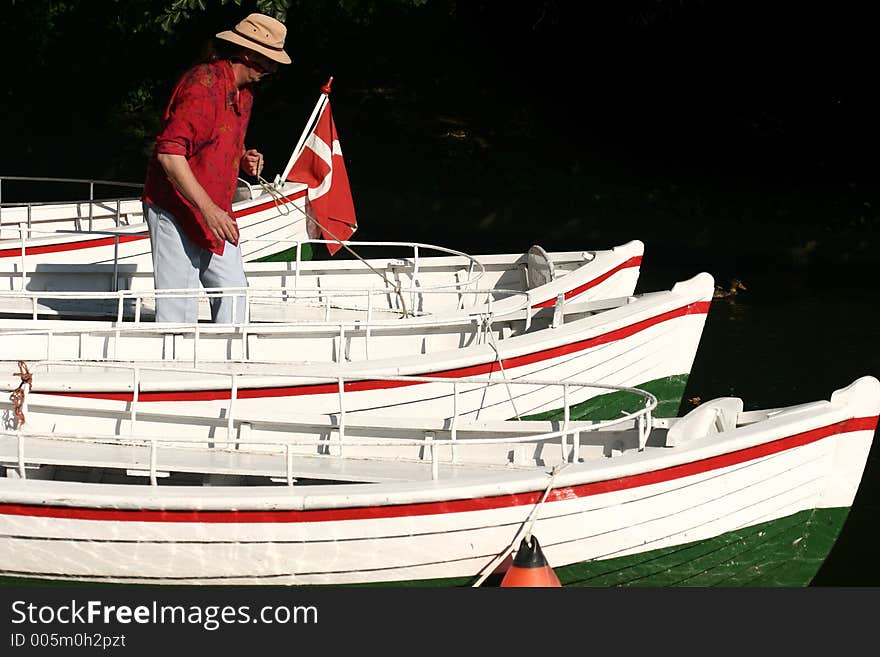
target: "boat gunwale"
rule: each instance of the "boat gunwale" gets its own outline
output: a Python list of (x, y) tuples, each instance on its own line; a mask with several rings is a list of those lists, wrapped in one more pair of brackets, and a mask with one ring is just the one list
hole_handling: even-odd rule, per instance
[[(701, 464), (708, 471), (730, 466), (728, 460), (739, 457), (741, 463), (753, 462), (830, 438), (837, 439), (854, 432), (873, 432), (879, 416), (856, 417), (848, 406), (837, 407), (830, 403), (827, 407), (793, 419), (769, 418), (763, 422), (735, 428), (720, 440), (713, 434), (675, 448), (657, 447), (640, 452), (632, 451), (606, 459), (593, 459), (578, 463), (570, 463), (559, 469), (543, 466), (503, 471), (486, 469), (486, 477), (495, 480), (481, 482), (466, 478), (452, 478), (397, 483), (234, 487), (215, 486), (195, 489), (191, 486), (160, 486), (117, 484), (96, 484), (0, 478), (0, 490), (4, 489), (0, 515), (4, 504), (38, 505), (53, 487), (65, 489), (54, 505), (98, 509), (105, 503), (108, 509), (151, 509), (169, 511), (224, 511), (234, 507), (244, 523), (247, 511), (282, 510), (298, 511), (395, 506), (508, 496), (509, 506), (534, 505), (536, 496), (551, 488), (547, 502), (562, 501), (690, 476), (689, 467)], [(787, 428), (782, 436), (779, 428)]]

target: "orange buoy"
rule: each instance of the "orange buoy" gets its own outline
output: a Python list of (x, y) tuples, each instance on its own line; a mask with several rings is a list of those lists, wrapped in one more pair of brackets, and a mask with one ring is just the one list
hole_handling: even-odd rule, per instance
[(553, 570), (549, 565), (543, 553), (536, 537), (531, 536), (531, 546), (524, 537), (512, 563), (501, 582), (500, 587), (562, 587), (560, 581)]

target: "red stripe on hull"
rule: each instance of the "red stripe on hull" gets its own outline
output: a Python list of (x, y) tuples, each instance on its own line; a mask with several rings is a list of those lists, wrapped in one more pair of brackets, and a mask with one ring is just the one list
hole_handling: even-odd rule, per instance
[[(557, 347), (502, 360), (501, 365), (507, 369), (523, 366), (582, 351), (629, 337), (650, 327), (682, 316), (708, 313), (710, 301), (694, 302), (694, 303), (598, 336)], [(325, 394), (337, 394), (338, 383), (299, 386), (240, 388), (237, 392), (237, 399), (280, 397)], [(178, 391), (140, 391), (138, 397), (141, 402), (185, 401), (209, 401), (230, 399), (230, 389)], [(498, 361), (473, 366), (419, 375), (436, 378), (451, 378), (489, 375), (499, 370)], [(344, 383), (344, 390), (350, 392), (397, 388), (420, 384), (421, 382), (369, 380)], [(123, 401), (133, 401), (132, 392), (59, 392), (35, 390), (41, 394)]]
[(236, 219), (251, 215), (274, 207), (279, 204), (286, 204), (303, 197), (306, 196), (306, 190), (301, 190), (303, 191), (293, 193), (276, 202), (275, 200), (259, 204), (234, 212), (234, 216)]
[[(114, 237), (103, 238), (40, 246), (25, 247), (25, 255), (32, 255), (89, 249), (94, 248), (113, 245), (115, 241)], [(119, 235), (119, 244), (143, 240), (149, 238), (148, 233), (139, 233)], [(21, 256), (21, 247), (17, 248), (0, 250), (0, 258)]]
[[(430, 503), (324, 510), (246, 511), (200, 511), (128, 510), (6, 504), (0, 504), (0, 515), (6, 515), (102, 521), (225, 523), (284, 523), (359, 520), (456, 513), (522, 506), (534, 506), (543, 495), (543, 490), (528, 493)], [(783, 438), (764, 444), (682, 465), (620, 478), (552, 490), (547, 498), (548, 502), (565, 500), (630, 489), (665, 482), (712, 471), (765, 457), (809, 444), (831, 436), (859, 431), (875, 431), (877, 424), (878, 416), (851, 419)]]
[[(594, 279), (585, 283), (578, 287), (564, 293), (564, 299), (568, 300), (598, 285), (620, 271), (634, 267), (639, 267), (642, 262), (642, 256), (634, 256), (605, 273)], [(550, 299), (543, 302), (533, 305), (532, 308), (540, 308), (552, 306), (557, 301), (554, 299)]]
[[(113, 245), (116, 238), (110, 237), (76, 241), (50, 245), (25, 247), (25, 256), (87, 249)], [(306, 195), (306, 190), (291, 194), (278, 202), (274, 200), (248, 207), (234, 213), (235, 218), (240, 218), (275, 207), (276, 205), (289, 203)], [(124, 243), (142, 240), (149, 237), (147, 232), (142, 233), (119, 235), (119, 243)], [(21, 247), (0, 250), (0, 258), (21, 256)]]

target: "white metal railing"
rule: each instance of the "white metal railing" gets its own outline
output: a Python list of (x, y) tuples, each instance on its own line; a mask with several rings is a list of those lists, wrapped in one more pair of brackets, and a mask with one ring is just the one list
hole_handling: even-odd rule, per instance
[[(532, 308), (532, 291), (498, 288), (458, 290), (412, 288), (389, 289), (353, 286), (334, 288), (249, 287), (189, 288), (157, 290), (118, 290), (114, 292), (47, 291), (37, 290), (0, 290), (0, 312), (22, 314), (27, 312), (32, 320), (38, 320), (41, 314), (53, 311), (51, 301), (68, 303), (83, 302), (75, 313), (69, 307), (55, 312), (112, 317), (120, 324), (128, 321), (135, 325), (142, 325), (144, 308), (154, 309), (157, 299), (174, 299), (195, 298), (200, 305), (222, 297), (231, 297), (231, 316), (236, 317), (239, 303), (244, 303), (244, 324), (268, 319), (254, 316), (254, 308), (290, 309), (294, 313), (307, 307), (321, 309), (325, 317), (317, 323), (339, 325), (330, 319), (334, 310), (364, 313), (356, 323), (375, 325), (383, 320), (376, 314), (393, 313), (398, 323), (401, 317), (429, 318), (434, 313), (412, 310), (412, 306), (397, 303), (396, 295), (414, 292), (426, 298), (434, 296), (454, 296), (456, 321), (469, 317), (501, 317)], [(461, 307), (461, 300), (472, 296), (474, 301)], [(499, 309), (496, 299), (503, 296), (505, 304)], [(4, 305), (4, 300), (19, 302), (18, 306)], [(309, 323), (308, 319), (293, 318), (296, 323)], [(532, 314), (527, 312), (526, 321), (530, 323)], [(283, 318), (272, 323), (285, 322)], [(377, 298), (385, 301), (377, 304)], [(152, 305), (144, 304), (152, 299)]]
[[(96, 179), (67, 178), (59, 177), (38, 177), (16, 176), (6, 176), (4, 175), (0, 177), (0, 193), (2, 193), (2, 185), (3, 181), (33, 182), (50, 182), (65, 183), (88, 184), (90, 189), (89, 200), (94, 200), (94, 189), (95, 185), (101, 185), (142, 189), (143, 183), (137, 183)], [(2, 200), (2, 195), (0, 195), (0, 200)]]
[(60, 234), (87, 235), (97, 235), (113, 238), (113, 251), (111, 293), (118, 290), (119, 252), (120, 238), (126, 234), (114, 231), (91, 230), (85, 231), (77, 230), (31, 231), (29, 223), (27, 227), (21, 225), (17, 227), (19, 238), (16, 245), (19, 249), (19, 272), (2, 272), (1, 276), (20, 277), (19, 292), (25, 292), (30, 279), (30, 275), (27, 266), (29, 255), (27, 251), (28, 244), (27, 240), (32, 238), (32, 234), (39, 234), (56, 235)]
[(119, 253), (120, 239), (125, 233), (114, 231), (91, 230), (91, 226), (88, 231), (76, 230), (32, 231), (30, 227), (30, 218), (27, 226), (21, 225), (17, 227), (19, 235), (16, 245), (20, 251), (18, 272), (4, 272), (0, 275), (13, 277), (18, 275), (20, 279), (19, 292), (25, 292), (30, 278), (30, 274), (27, 267), (28, 260), (31, 256), (27, 253), (28, 241), (35, 234), (44, 234), (56, 236), (60, 234), (87, 235), (97, 235), (113, 238), (113, 251), (111, 291), (115, 292), (118, 288)]
[[(448, 417), (454, 442), (461, 413), (459, 402), (460, 389), (464, 386), (482, 385), (486, 390), (491, 386), (506, 386), (510, 396), (512, 387), (534, 386), (559, 389), (558, 396), (552, 401), (543, 403), (558, 405), (563, 415), (563, 429), (571, 422), (571, 388), (578, 388), (629, 392), (645, 400), (645, 407), (635, 410), (635, 415), (625, 414), (608, 422), (615, 423), (636, 417), (639, 430), (639, 449), (643, 448), (651, 428), (650, 412), (643, 416), (644, 409), (653, 410), (658, 403), (655, 396), (639, 388), (573, 380), (547, 380), (529, 377), (515, 379), (483, 377), (439, 377), (408, 375), (390, 375), (362, 371), (355, 375), (334, 375), (327, 377), (311, 374), (293, 374), (273, 372), (234, 372), (204, 368), (176, 368), (127, 363), (74, 363), (78, 368), (119, 370), (130, 373), (130, 387), (123, 385), (121, 391), (131, 390), (132, 398), (129, 413), (132, 434), (135, 430), (138, 410), (143, 403), (139, 398), (143, 372), (161, 372), (172, 380), (178, 375), (217, 377), (229, 382), (227, 386), (207, 388), (230, 395), (225, 412), (228, 436), (232, 436), (236, 420), (235, 407), (241, 380), (256, 381), (271, 379), (276, 386), (279, 378), (304, 381), (309, 385), (336, 383), (338, 408), (334, 411), (339, 417), (339, 440), (343, 441), (345, 434), (345, 416), (351, 406), (345, 398), (353, 393), (346, 393), (345, 383), (369, 380), (409, 383), (429, 383), (450, 386), (454, 412)], [(48, 371), (54, 366), (70, 366), (70, 361), (38, 361), (29, 366), (32, 375), (41, 367)], [(29, 386), (25, 389), (24, 404), (27, 405)]]
[[(370, 360), (371, 344), (382, 337), (381, 329), (392, 329), (394, 336), (401, 327), (423, 330), (445, 328), (450, 331), (469, 331), (480, 344), (488, 344), (497, 321), (523, 321), (522, 332), (529, 332), (534, 318), (545, 309), (532, 307), (529, 292), (517, 292), (524, 300), (499, 310), (487, 303), (483, 312), (472, 310), (440, 315), (424, 315), (404, 320), (398, 315), (391, 317), (375, 317), (369, 307), (363, 317), (334, 320), (325, 315), (321, 320), (304, 318), (291, 321), (221, 324), (199, 322), (166, 324), (142, 321), (137, 305), (131, 322), (119, 321), (97, 326), (92, 323), (64, 320), (57, 322), (37, 319), (33, 324), (13, 324), (14, 320), (0, 320), (0, 338), (8, 339), (0, 348), (0, 360), (31, 360), (98, 363), (126, 361), (130, 363), (142, 361), (189, 362), (195, 367), (210, 360), (205, 358), (200, 350), (206, 341), (224, 341), (224, 362), (279, 363), (296, 361), (282, 358), (268, 360), (251, 357), (252, 341), (265, 337), (292, 339), (320, 332), (337, 341), (333, 362), (349, 361), (350, 347), (344, 342), (353, 335), (363, 340), (363, 352), (366, 360)], [(564, 322), (559, 317), (560, 313), (583, 314), (599, 312), (631, 303), (632, 296), (586, 302), (567, 303), (557, 298), (558, 305), (548, 309), (553, 313), (553, 329)], [(126, 342), (145, 338), (162, 342), (162, 358), (140, 356), (135, 350), (126, 350)], [(39, 345), (29, 343), (23, 354), (20, 338), (45, 337), (45, 347), (38, 353)], [(55, 346), (67, 335), (78, 339), (60, 350)], [(84, 343), (88, 339), (98, 341), (103, 355), (96, 355), (95, 348)], [(166, 353), (170, 346), (174, 353), (170, 356)], [(175, 341), (170, 345), (166, 342), (169, 338)], [(178, 352), (186, 354), (178, 358)]]
[[(652, 411), (657, 407), (657, 398), (648, 392), (635, 388), (580, 382), (554, 382), (563, 386), (564, 420), (561, 429), (544, 433), (484, 438), (459, 438), (456, 433), (472, 428), (457, 417), (453, 417), (448, 429), (449, 439), (437, 440), (436, 429), (423, 430), (420, 419), (411, 420), (413, 431), (422, 431), (422, 438), (398, 438), (356, 437), (346, 435), (343, 399), (343, 377), (339, 377), (341, 407), (337, 425), (329, 427), (337, 434), (336, 440), (319, 435), (307, 438), (288, 437), (277, 440), (248, 440), (247, 448), (268, 447), (275, 451), (246, 449), (246, 453), (274, 454), (283, 458), (284, 479), (292, 486), (296, 479), (292, 447), (316, 448), (313, 457), (320, 447), (326, 456), (342, 458), (345, 447), (398, 448), (410, 446), (422, 448), (421, 462), (430, 460), (432, 481), (439, 479), (441, 463), (461, 464), (460, 452), (471, 447), (485, 445), (513, 446), (526, 443), (544, 443), (559, 438), (561, 462), (579, 462), (581, 433), (598, 431), (609, 427), (632, 423), (637, 431), (638, 447), (643, 450), (652, 427)], [(168, 433), (157, 434), (135, 434), (138, 378), (141, 367), (133, 369), (134, 400), (128, 412), (129, 434), (98, 435), (74, 433), (27, 431), (22, 428), (0, 431), (0, 436), (14, 437), (16, 442), (14, 464), (21, 478), (27, 478), (27, 466), (42, 464), (38, 457), (29, 457), (26, 448), (26, 440), (61, 440), (149, 449), (149, 478), (152, 485), (156, 485), (158, 471), (173, 470), (173, 465), (160, 463), (159, 448), (192, 449), (205, 442), (208, 448), (232, 447), (240, 453), (243, 441), (232, 437), (235, 423), (232, 411), (236, 387), (234, 375), (227, 424), (227, 439), (223, 440), (212, 437), (200, 439), (189, 436), (169, 437)], [(571, 424), (567, 396), (571, 385), (630, 392), (641, 398), (641, 406), (614, 419)], [(288, 419), (272, 419), (271, 430), (286, 434), (315, 428), (316, 420)], [(88, 466), (88, 460), (72, 458), (75, 447), (64, 461), (67, 466)], [(398, 431), (405, 420), (397, 424), (384, 427), (377, 424), (358, 425), (362, 430), (366, 425), (372, 430), (390, 428)], [(388, 380), (421, 381), (426, 377), (387, 377)], [(548, 385), (544, 380), (520, 381), (536, 385)], [(511, 427), (502, 433), (514, 433), (517, 422), (511, 422)], [(213, 427), (216, 422), (208, 418), (197, 418)], [(77, 406), (77, 415), (88, 413), (87, 409)], [(464, 381), (449, 381), (453, 388)], [(320, 429), (327, 430), (327, 423), (320, 423)], [(239, 423), (254, 423), (245, 417)], [(449, 455), (445, 460), (440, 456), (445, 450)], [(511, 464), (507, 456), (503, 465)], [(468, 384), (479, 380), (468, 378)], [(186, 415), (188, 423), (195, 419)], [(274, 474), (267, 470), (266, 476)]]
[[(81, 204), (89, 203), (89, 213), (88, 218), (91, 226), (94, 214), (94, 206), (107, 203), (112, 203), (116, 205), (116, 224), (119, 225), (120, 205), (123, 201), (135, 200), (135, 197), (103, 198), (95, 199), (95, 189), (96, 185), (112, 187), (126, 187), (141, 190), (144, 184), (127, 182), (93, 179), (42, 177), (8, 176), (0, 176), (0, 232), (2, 232), (3, 224), (3, 209), (26, 208), (27, 226), (31, 227), (33, 209), (48, 206), (69, 205), (76, 205), (78, 214)], [(3, 181), (48, 183), (77, 184), (88, 184), (89, 194), (87, 199), (69, 201), (25, 202), (3, 203)], [(82, 219), (78, 215), (77, 219)]]
[[(437, 289), (455, 289), (469, 285), (475, 285), (485, 274), (485, 267), (478, 259), (466, 253), (446, 247), (424, 243), (404, 242), (354, 241), (342, 240), (341, 244), (354, 248), (382, 247), (383, 249), (396, 248), (413, 249), (413, 254), (410, 261), (403, 257), (381, 259), (387, 260), (386, 273), (392, 273), (411, 268), (413, 283), (410, 292), (414, 294), (419, 291)], [(434, 251), (450, 256), (465, 258), (468, 264), (468, 277), (462, 281), (456, 281), (429, 286), (418, 286), (418, 276), (422, 259), (435, 256), (425, 256), (423, 251)], [(320, 244), (327, 245), (340, 243), (334, 240), (312, 239), (302, 240), (249, 238), (246, 243), (251, 244), (266, 243), (276, 245), (289, 244), (293, 247), (298, 247), (296, 263), (300, 263), (301, 253), (300, 244)], [(366, 273), (370, 265), (365, 264), (356, 258), (341, 261), (356, 266), (360, 262)]]
[[(354, 249), (381, 247), (385, 249), (412, 249), (412, 256), (366, 260), (356, 258), (331, 261), (335, 263), (343, 262), (361, 270), (360, 274), (369, 275), (377, 273), (384, 278), (386, 289), (395, 289), (401, 285), (389, 282), (386, 276), (408, 273), (412, 281), (407, 290), (412, 300), (423, 292), (431, 290), (463, 290), (477, 285), (485, 273), (485, 266), (471, 255), (454, 249), (424, 243), (408, 242), (346, 241), (341, 242)], [(24, 292), (31, 276), (38, 272), (29, 270), (28, 265), (32, 261), (36, 264), (36, 254), (28, 253), (28, 249), (36, 246), (29, 241), (37, 237), (55, 237), (72, 235), (82, 239), (91, 236), (114, 237), (112, 261), (108, 255), (106, 264), (113, 264), (111, 291), (117, 291), (119, 283), (118, 274), (120, 264), (125, 264), (125, 258), (120, 256), (120, 238), (129, 235), (132, 231), (82, 230), (69, 230), (61, 229), (49, 231), (34, 230), (29, 223), (6, 228), (17, 233), (18, 238), (3, 238), (4, 249), (15, 248), (20, 252), (18, 271), (1, 272), (3, 277), (20, 278), (19, 289)], [(421, 261), (426, 257), (438, 257), (423, 255), (427, 251), (466, 259), (468, 276), (464, 279), (427, 285), (419, 279)], [(296, 258), (291, 261), (280, 261), (293, 263), (293, 289), (297, 288), (303, 275), (303, 262), (310, 262), (310, 269), (316, 269), (312, 261), (302, 261), (302, 246), (306, 244), (335, 244), (335, 241), (315, 239), (278, 239), (246, 238), (240, 244), (268, 244), (280, 247), (287, 245), (295, 250)], [(139, 266), (140, 274), (153, 274), (142, 262)], [(279, 267), (277, 275), (287, 275), (289, 269)], [(273, 275), (274, 271), (260, 273), (262, 275)], [(103, 275), (99, 270), (94, 275)], [(87, 271), (76, 271), (81, 275)]]
[[(23, 226), (29, 237), (39, 232), (33, 226), (49, 223), (73, 223), (74, 229), (57, 228), (47, 232), (55, 233), (70, 232), (77, 234), (87, 234), (99, 232), (94, 228), (94, 220), (102, 218), (112, 219), (114, 226), (118, 228), (134, 224), (122, 221), (123, 216), (142, 215), (141, 211), (123, 211), (123, 203), (129, 204), (134, 203), (135, 199), (121, 198), (79, 202), (68, 204), (40, 203), (31, 202), (19, 204), (3, 204), (0, 208), (0, 239), (12, 239), (2, 234), (9, 231), (18, 232)], [(75, 206), (75, 213), (68, 217), (52, 218), (34, 217), (35, 211), (48, 207), (62, 208), (70, 205)], [(88, 215), (84, 217), (82, 211), (83, 203), (88, 203)], [(88, 221), (87, 227), (82, 226), (84, 218)], [(96, 209), (107, 211), (99, 214)], [(16, 212), (21, 209), (25, 212)]]
[[(498, 321), (523, 321), (522, 332), (529, 332), (534, 318), (544, 309), (532, 307), (528, 293), (524, 291), (525, 302), (498, 312), (479, 313), (472, 311), (438, 316), (428, 315), (412, 318), (406, 323), (398, 317), (392, 318), (372, 317), (368, 311), (364, 318), (337, 320), (323, 319), (236, 324), (192, 323), (170, 324), (140, 323), (137, 311), (133, 323), (115, 322), (100, 326), (73, 321), (38, 320), (32, 325), (9, 325), (0, 320), (0, 338), (8, 339), (0, 345), (0, 360), (31, 360), (98, 363), (157, 361), (173, 363), (191, 362), (194, 367), (210, 361), (200, 350), (207, 341), (212, 341), (215, 352), (218, 341), (223, 343), (223, 362), (254, 363), (295, 363), (295, 358), (251, 358), (252, 341), (265, 337), (293, 339), (323, 334), (335, 341), (334, 362), (350, 361), (351, 344), (346, 344), (346, 338), (362, 339), (364, 359), (370, 361), (371, 345), (382, 338), (382, 329), (391, 329), (393, 337), (404, 326), (420, 330), (437, 329), (457, 332), (456, 344), (464, 331), (473, 336), (477, 344), (489, 344), (495, 340), (493, 332)], [(566, 313), (583, 314), (603, 311), (631, 302), (631, 297), (586, 302), (565, 303), (561, 310)], [(162, 357), (142, 356), (125, 342), (146, 338), (161, 343)], [(33, 343), (23, 347), (20, 338), (45, 338), (44, 349)], [(561, 323), (556, 307), (548, 309), (553, 312), (554, 327)], [(77, 337), (75, 342), (63, 342), (65, 336)], [(89, 338), (98, 344), (88, 345)], [(507, 337), (502, 329), (501, 338)]]

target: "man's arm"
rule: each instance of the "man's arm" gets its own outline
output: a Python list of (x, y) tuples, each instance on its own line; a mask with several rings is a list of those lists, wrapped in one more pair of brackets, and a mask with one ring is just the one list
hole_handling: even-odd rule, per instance
[(238, 231), (235, 223), (230, 216), (213, 201), (195, 177), (184, 155), (158, 153), (157, 159), (174, 185), (186, 199), (196, 207), (202, 215), (208, 228), (212, 231), (217, 238), (234, 244), (238, 239)]

